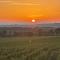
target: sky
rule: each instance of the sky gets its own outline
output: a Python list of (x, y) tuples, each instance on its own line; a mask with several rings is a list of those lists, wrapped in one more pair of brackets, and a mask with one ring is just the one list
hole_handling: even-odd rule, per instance
[(38, 22), (42, 22), (46, 23), (47, 22), (48, 23), (49, 22), (53, 23), (51, 22), (55, 23), (53, 22), (60, 22), (60, 0), (0, 0), (0, 22), (31, 22), (32, 19), (35, 19), (37, 23)]

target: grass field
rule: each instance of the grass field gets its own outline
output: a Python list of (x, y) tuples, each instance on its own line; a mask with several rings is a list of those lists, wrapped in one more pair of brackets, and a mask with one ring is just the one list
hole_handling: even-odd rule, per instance
[(0, 60), (60, 60), (60, 37), (22, 37), (24, 38), (20, 37), (8, 37), (10, 38), (7, 37), (5, 38), (0, 38)]

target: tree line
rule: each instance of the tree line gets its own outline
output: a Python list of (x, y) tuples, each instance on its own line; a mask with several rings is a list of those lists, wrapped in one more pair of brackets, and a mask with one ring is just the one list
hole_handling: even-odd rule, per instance
[(38, 28), (40, 29), (34, 28), (36, 29), (30, 29), (32, 30), (27, 29), (22, 31), (20, 30), (12, 30), (14, 29), (10, 30), (6, 29), (0, 30), (0, 37), (7, 37), (20, 36), (20, 37), (25, 36), (60, 36), (60, 28), (51, 29), (53, 28), (49, 29), (44, 29)]

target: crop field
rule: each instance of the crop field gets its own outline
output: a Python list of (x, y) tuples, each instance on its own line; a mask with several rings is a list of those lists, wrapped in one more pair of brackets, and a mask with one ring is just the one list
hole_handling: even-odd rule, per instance
[(55, 37), (49, 36), (51, 37), (0, 37), (0, 60), (60, 60), (60, 37), (53, 36)]

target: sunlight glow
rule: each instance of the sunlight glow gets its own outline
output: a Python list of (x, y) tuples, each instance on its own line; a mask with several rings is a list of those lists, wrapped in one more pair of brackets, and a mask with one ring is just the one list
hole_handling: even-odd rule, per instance
[(36, 22), (34, 18), (32, 21), (34, 24)]

